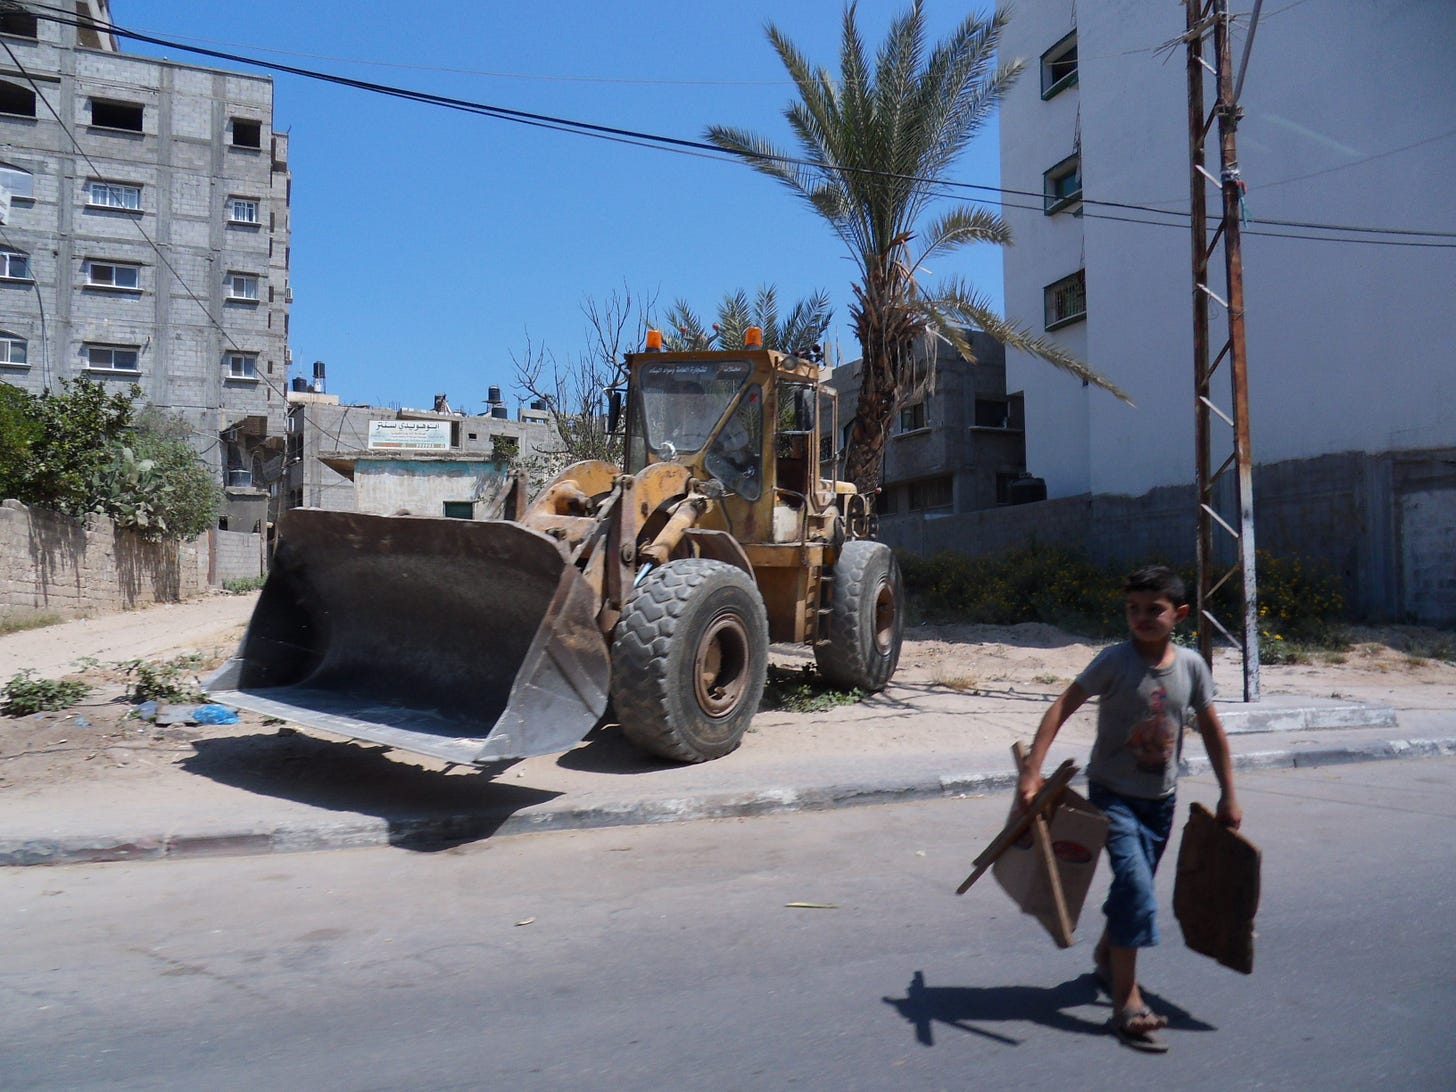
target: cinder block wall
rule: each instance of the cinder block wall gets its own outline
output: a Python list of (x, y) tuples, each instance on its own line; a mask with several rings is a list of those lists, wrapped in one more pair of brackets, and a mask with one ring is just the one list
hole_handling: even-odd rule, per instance
[(118, 529), (105, 517), (89, 517), (83, 521), (26, 506), (8, 499), (0, 507), (0, 612), (45, 611), (75, 617), (122, 610), (151, 603), (180, 601), (207, 590), (207, 553), (205, 537), (195, 542), (151, 541)]
[[(1317, 561), (1339, 578), (1351, 618), (1379, 621), (1412, 621), (1437, 625), (1456, 625), (1456, 449), (1371, 455), (1353, 452), (1255, 467), (1255, 540), (1260, 551)], [(1161, 487), (1140, 496), (1087, 495), (945, 516), (907, 515), (882, 520), (880, 538), (892, 546), (925, 557), (947, 549), (973, 556), (991, 556), (1030, 543), (1076, 548), (1105, 564), (1163, 561), (1191, 566), (1196, 562), (1196, 510), (1193, 486)], [(1226, 478), (1217, 493), (1216, 508), (1233, 524), (1232, 481)], [(1233, 540), (1221, 531), (1215, 531), (1215, 561), (1231, 562)]]
[(214, 557), (213, 561), (214, 583), (220, 586), (227, 580), (253, 579), (264, 575), (263, 558), (260, 544), (261, 536), (254, 532), (218, 531), (214, 532)]

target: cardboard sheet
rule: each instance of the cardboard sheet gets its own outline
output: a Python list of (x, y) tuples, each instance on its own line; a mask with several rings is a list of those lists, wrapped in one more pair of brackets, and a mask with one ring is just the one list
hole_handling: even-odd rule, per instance
[(1104, 814), (1071, 789), (1066, 789), (1047, 826), (1050, 845), (1050, 856), (1060, 882), (1067, 918), (1064, 923), (1057, 908), (1045, 860), (1047, 855), (1038, 851), (1033, 832), (1029, 831), (1002, 854), (991, 868), (996, 880), (1024, 912), (1037, 918), (1061, 947), (1069, 947), (1106, 838), (1108, 822)]
[(1253, 971), (1254, 922), (1260, 895), (1261, 853), (1246, 837), (1223, 826), (1204, 806), (1193, 802), (1178, 855), (1173, 907), (1188, 947), (1246, 975)]

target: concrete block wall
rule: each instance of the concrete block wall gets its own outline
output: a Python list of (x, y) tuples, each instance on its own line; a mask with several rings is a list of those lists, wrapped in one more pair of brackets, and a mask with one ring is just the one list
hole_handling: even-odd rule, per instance
[(0, 506), (0, 612), (45, 611), (72, 618), (123, 610), (158, 602), (174, 602), (199, 594), (207, 589), (206, 548), (196, 542), (150, 541), (116, 528), (107, 518), (95, 517), (79, 520), (6, 500)]
[[(1255, 540), (1260, 551), (1315, 561), (1339, 579), (1350, 618), (1377, 621), (1409, 621), (1435, 625), (1456, 625), (1456, 449), (1376, 454), (1350, 452), (1255, 467)], [(1140, 496), (1086, 495), (953, 515), (907, 515), (881, 520), (880, 539), (897, 548), (922, 557), (948, 550), (975, 556), (995, 555), (1025, 544), (1064, 546), (1080, 550), (1099, 563), (1133, 565), (1157, 560), (1190, 567), (1196, 563), (1196, 510), (1193, 486), (1162, 486)], [(1215, 561), (1232, 560), (1232, 538), (1215, 531)], [(1231, 482), (1217, 493), (1215, 507), (1231, 520)]]
[(213, 583), (218, 587), (231, 580), (254, 579), (265, 575), (262, 545), (262, 537), (259, 533), (217, 530), (211, 533)]

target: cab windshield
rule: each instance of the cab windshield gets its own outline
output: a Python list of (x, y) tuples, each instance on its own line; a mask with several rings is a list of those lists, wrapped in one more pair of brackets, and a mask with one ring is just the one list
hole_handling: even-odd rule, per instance
[(646, 451), (664, 460), (700, 451), (706, 445), (713, 430), (749, 375), (751, 366), (745, 361), (650, 363), (639, 369), (640, 419)]

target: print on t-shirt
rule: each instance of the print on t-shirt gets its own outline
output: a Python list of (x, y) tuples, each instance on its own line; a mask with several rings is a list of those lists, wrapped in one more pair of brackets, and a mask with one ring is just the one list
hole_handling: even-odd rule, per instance
[(1132, 754), (1139, 769), (1150, 773), (1164, 770), (1173, 757), (1177, 727), (1172, 716), (1167, 712), (1167, 690), (1160, 685), (1149, 693), (1147, 699), (1148, 716), (1135, 724), (1130, 732), (1125, 745)]

